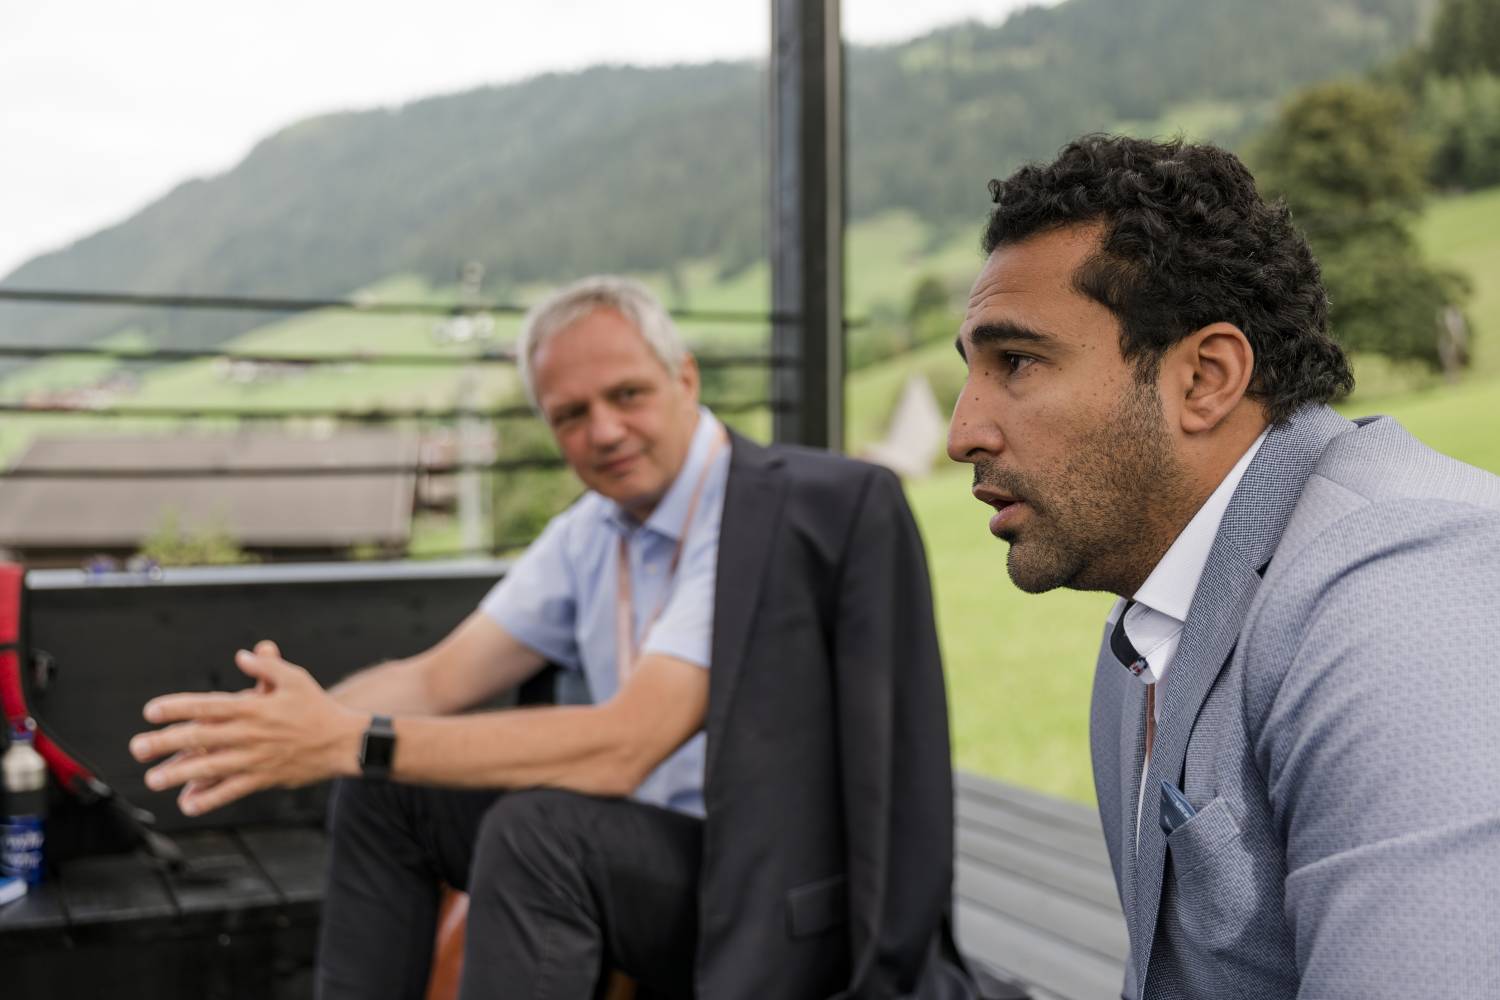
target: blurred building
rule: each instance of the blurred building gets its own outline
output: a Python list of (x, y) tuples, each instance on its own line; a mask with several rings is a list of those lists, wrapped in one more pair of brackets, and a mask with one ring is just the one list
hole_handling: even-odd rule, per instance
[(892, 412), (885, 438), (866, 447), (859, 457), (891, 469), (904, 478), (922, 478), (930, 473), (934, 463), (943, 450), (947, 432), (947, 420), (926, 377), (918, 371), (907, 377), (901, 394)]
[[(170, 530), (185, 536), (209, 534), (227, 539), (246, 554), (262, 561), (340, 559), (356, 554), (399, 558), (407, 549), (418, 491), (419, 435), (410, 431), (352, 428), (322, 435), (296, 435), (275, 430), (173, 435), (39, 436), (0, 479), (0, 544), (30, 566), (76, 566), (96, 555), (125, 561), (151, 536)], [(121, 470), (158, 470), (159, 475), (117, 478)], [(346, 468), (374, 470), (357, 473), (338, 472)], [(65, 470), (78, 476), (46, 476)]]

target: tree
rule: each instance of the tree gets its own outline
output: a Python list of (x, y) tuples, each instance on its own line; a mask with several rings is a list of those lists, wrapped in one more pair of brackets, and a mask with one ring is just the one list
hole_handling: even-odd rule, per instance
[(1462, 274), (1424, 265), (1411, 239), (1382, 231), (1351, 241), (1330, 252), (1319, 251), (1325, 283), (1330, 295), (1330, 322), (1335, 335), (1349, 348), (1380, 354), (1393, 359), (1417, 361), (1453, 377), (1470, 359), (1462, 346), (1454, 353), (1444, 354), (1452, 336), (1443, 314), (1466, 299), (1471, 288)]
[(907, 321), (914, 326), (930, 312), (937, 311), (948, 312), (949, 291), (940, 278), (931, 274), (924, 274), (913, 287), (907, 312)]
[(928, 274), (921, 277), (912, 289), (905, 322), (908, 330), (908, 350), (941, 339), (954, 337), (962, 317), (956, 314), (951, 303), (950, 289), (936, 276)]
[[(491, 493), (491, 532), (496, 546), (501, 549), (515, 548), (539, 535), (550, 519), (580, 495), (582, 487), (571, 471), (560, 464), (556, 467), (521, 468), (507, 473), (494, 473), (489, 478)], [(499, 429), (500, 461), (561, 458), (550, 432), (542, 421), (522, 421), (506, 421)]]
[(1299, 225), (1314, 243), (1330, 244), (1380, 228), (1406, 229), (1423, 208), (1428, 191), (1425, 177), (1428, 153), (1410, 134), (1411, 105), (1397, 90), (1355, 82), (1341, 82), (1307, 88), (1289, 101), (1254, 153), (1262, 185), (1284, 195)]
[(1433, 183), (1444, 188), (1476, 189), (1500, 183), (1500, 76), (1485, 72), (1463, 77), (1430, 76), (1424, 81), (1419, 126), (1432, 152), (1429, 174)]
[(1493, 0), (1443, 0), (1435, 16), (1426, 60), (1431, 70), (1441, 76), (1465, 76), (1481, 72), (1500, 73), (1500, 5)]
[(1411, 106), (1400, 92), (1370, 84), (1346, 82), (1308, 88), (1292, 99), (1256, 149), (1262, 187), (1283, 196), (1321, 262), (1330, 300), (1330, 324), (1335, 335), (1350, 349), (1378, 353), (1399, 360), (1417, 360), (1437, 370), (1467, 362), (1463, 353), (1445, 350), (1449, 335), (1444, 312), (1461, 304), (1469, 289), (1461, 275), (1427, 265), (1411, 229), (1427, 198), (1427, 149), (1413, 134)]

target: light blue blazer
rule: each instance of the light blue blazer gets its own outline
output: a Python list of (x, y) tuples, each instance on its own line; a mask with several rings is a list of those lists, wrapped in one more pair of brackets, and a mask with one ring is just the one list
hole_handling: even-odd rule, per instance
[[(1144, 753), (1144, 688), (1101, 646), (1091, 710), (1091, 751), (1101, 817), (1130, 935), (1132, 953), (1123, 995), (1141, 1000), (1455, 998), (1500, 998), (1500, 479), (1425, 448), (1388, 417), (1351, 423), (1324, 407), (1308, 407), (1271, 432), (1233, 495), (1191, 606), (1162, 704), (1137, 841), (1136, 802)], [(1168, 837), (1158, 823), (1162, 780), (1181, 788), (1198, 812)]]

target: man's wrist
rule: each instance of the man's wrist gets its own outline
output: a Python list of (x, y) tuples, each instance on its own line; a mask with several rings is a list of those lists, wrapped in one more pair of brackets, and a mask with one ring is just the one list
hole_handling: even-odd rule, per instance
[(342, 714), (332, 746), (328, 766), (334, 777), (352, 778), (362, 776), (361, 757), (366, 732), (373, 717), (371, 713), (346, 709)]

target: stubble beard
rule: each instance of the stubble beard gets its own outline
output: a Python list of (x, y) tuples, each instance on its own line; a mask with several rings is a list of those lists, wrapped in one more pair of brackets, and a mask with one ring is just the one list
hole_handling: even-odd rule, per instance
[(975, 465), (975, 481), (1023, 498), (1034, 514), (1022, 525), (999, 536), (1010, 543), (1006, 569), (1015, 586), (1028, 593), (1043, 593), (1060, 587), (1132, 595), (1166, 551), (1180, 526), (1180, 511), (1188, 494), (1187, 476), (1171, 445), (1156, 388), (1133, 382), (1114, 417), (1086, 431), (1073, 441), (1064, 467), (1044, 476), (1008, 472), (983, 462)]

